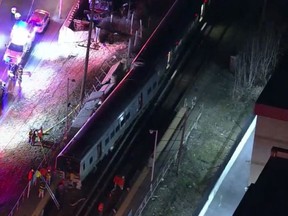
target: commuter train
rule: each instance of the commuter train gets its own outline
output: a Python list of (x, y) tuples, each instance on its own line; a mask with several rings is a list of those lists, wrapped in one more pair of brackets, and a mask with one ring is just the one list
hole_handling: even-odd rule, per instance
[[(151, 105), (152, 101), (165, 91), (165, 86), (175, 71), (175, 68), (179, 62), (186, 48), (188, 40), (193, 32), (200, 29), (199, 17), (195, 16), (196, 11), (191, 9), (195, 7), (195, 1), (187, 0), (176, 0), (172, 6), (164, 16), (146, 42), (133, 60), (132, 65), (134, 65), (97, 110), (93, 114), (59, 154), (56, 160), (56, 169), (65, 173), (73, 173), (79, 176), (82, 182), (87, 176), (108, 153), (127, 131), (143, 114), (146, 109)], [(198, 11), (201, 11), (201, 3), (199, 3)]]

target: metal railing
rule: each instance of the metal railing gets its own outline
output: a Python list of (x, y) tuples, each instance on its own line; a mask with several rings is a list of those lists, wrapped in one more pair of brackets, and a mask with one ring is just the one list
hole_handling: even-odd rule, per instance
[[(28, 191), (30, 182), (28, 182), (23, 191), (19, 197), (16, 203), (8, 215), (8, 216), (12, 216), (18, 211), (21, 204), (25, 199), (30, 199), (25, 197), (27, 197), (27, 195)], [(56, 145), (56, 143), (54, 143), (49, 151), (46, 153), (45, 158), (42, 159), (44, 160), (42, 160), (37, 168), (39, 170), (42, 166), (43, 168), (43, 165), (47, 163), (46, 157), (51, 157), (53, 152), (51, 150), (56, 148), (54, 148), (55, 145), (59, 147), (55, 149), (58, 149), (60, 148), (60, 145)]]

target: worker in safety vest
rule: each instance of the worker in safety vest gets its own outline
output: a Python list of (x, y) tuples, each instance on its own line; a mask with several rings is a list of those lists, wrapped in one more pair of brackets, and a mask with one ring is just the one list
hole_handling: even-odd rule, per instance
[(113, 192), (115, 189), (116, 191), (117, 186), (122, 190), (123, 190), (125, 182), (125, 176), (120, 176), (116, 175), (113, 180), (114, 184)]
[(28, 179), (28, 187), (27, 194), (27, 198), (29, 198), (31, 187), (34, 173), (34, 169), (31, 169), (28, 173), (28, 177), (27, 175)]
[(101, 216), (103, 215), (104, 207), (104, 206), (103, 202), (100, 202), (98, 206), (98, 215)]
[(37, 169), (34, 174), (33, 177), (32, 182), (33, 180), (34, 185), (37, 185), (39, 180), (41, 177), (42, 176), (40, 171)]
[(21, 86), (22, 80), (23, 70), (23, 66), (21, 65), (19, 65), (17, 72), (18, 83), (20, 87)]
[(44, 195), (46, 186), (44, 182), (43, 181), (40, 183), (38, 197), (40, 198), (44, 198)]
[(43, 129), (41, 126), (40, 128), (37, 132), (37, 135), (40, 143), (41, 142), (42, 144), (43, 138)]
[(47, 173), (45, 177), (46, 177), (46, 181), (48, 185), (51, 185), (51, 173), (50, 169), (48, 169)]

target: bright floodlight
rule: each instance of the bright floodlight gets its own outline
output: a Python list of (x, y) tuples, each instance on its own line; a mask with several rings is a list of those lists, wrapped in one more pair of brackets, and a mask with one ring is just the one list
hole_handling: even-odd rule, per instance
[(19, 21), (14, 24), (14, 25), (11, 32), (11, 39), (12, 43), (19, 45), (23, 45), (27, 43), (32, 41), (34, 37), (34, 31), (31, 32), (30, 28), (28, 24), (29, 23), (27, 23), (23, 21)]

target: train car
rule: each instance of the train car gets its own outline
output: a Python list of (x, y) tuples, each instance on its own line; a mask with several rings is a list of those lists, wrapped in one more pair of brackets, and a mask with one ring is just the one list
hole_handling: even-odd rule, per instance
[(181, 54), (185, 49), (185, 41), (193, 30), (198, 24), (198, 19), (194, 15), (197, 10), (192, 11), (194, 4), (189, 0), (177, 0), (163, 17), (159, 24), (148, 39), (132, 62), (133, 65), (128, 73), (91, 117), (87, 121), (84, 125), (59, 154), (56, 160), (56, 169), (65, 173), (75, 173), (82, 182), (87, 176), (97, 165), (123, 135), (143, 114), (156, 96), (162, 94), (167, 82), (173, 73), (173, 68), (179, 61)]

